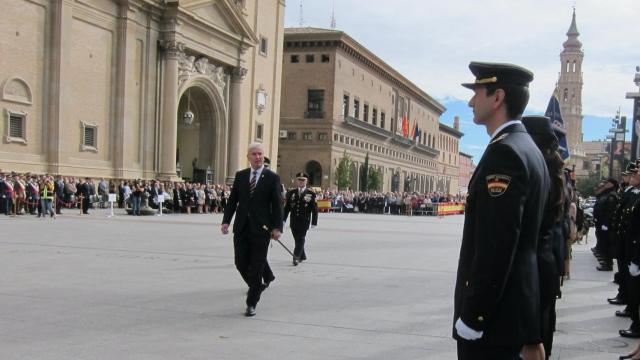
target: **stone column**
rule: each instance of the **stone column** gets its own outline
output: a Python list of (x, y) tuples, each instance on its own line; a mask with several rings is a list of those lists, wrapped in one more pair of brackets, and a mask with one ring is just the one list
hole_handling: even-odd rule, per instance
[(49, 42), (50, 40), (50, 59), (48, 64), (50, 75), (46, 95), (48, 102), (47, 115), (43, 121), (49, 136), (42, 140), (46, 142), (48, 171), (54, 174), (65, 173), (69, 171), (65, 166), (68, 161), (68, 156), (71, 146), (61, 141), (69, 130), (78, 124), (64, 120), (71, 119), (73, 114), (71, 103), (72, 98), (70, 84), (66, 79), (70, 78), (73, 70), (70, 58), (72, 42), (73, 2), (68, 0), (51, 1), (51, 20)]
[(247, 73), (247, 69), (241, 67), (237, 67), (232, 70), (231, 77), (230, 117), (229, 120), (230, 124), (229, 129), (229, 145), (227, 169), (227, 183), (232, 183), (234, 179), (236, 171), (239, 171), (242, 152), (246, 150), (246, 143), (241, 139), (242, 89), (242, 82)]
[(166, 40), (161, 42), (161, 45), (164, 50), (165, 62), (163, 82), (162, 111), (162, 128), (160, 152), (160, 178), (167, 180), (172, 180), (176, 178), (176, 161), (177, 135), (178, 87), (179, 54), (184, 51), (184, 44), (173, 40)]

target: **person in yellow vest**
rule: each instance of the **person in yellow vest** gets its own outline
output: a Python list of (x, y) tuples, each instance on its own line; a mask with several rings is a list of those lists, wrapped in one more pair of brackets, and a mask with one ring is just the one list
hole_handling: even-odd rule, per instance
[(42, 216), (44, 219), (48, 213), (53, 218), (55, 218), (55, 213), (52, 207), (52, 205), (54, 198), (54, 185), (50, 177), (45, 177), (40, 187), (40, 196), (41, 200), (42, 214), (39, 214), (38, 217)]

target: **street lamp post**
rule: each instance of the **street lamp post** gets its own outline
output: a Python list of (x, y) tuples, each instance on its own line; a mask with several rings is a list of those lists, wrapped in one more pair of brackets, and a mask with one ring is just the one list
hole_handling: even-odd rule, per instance
[(639, 140), (640, 132), (640, 66), (636, 66), (636, 73), (634, 79), (634, 84), (639, 87), (637, 92), (631, 92), (626, 94), (626, 99), (633, 99), (634, 103), (632, 121), (632, 145), (630, 157), (630, 161), (634, 161), (640, 157), (640, 144)]

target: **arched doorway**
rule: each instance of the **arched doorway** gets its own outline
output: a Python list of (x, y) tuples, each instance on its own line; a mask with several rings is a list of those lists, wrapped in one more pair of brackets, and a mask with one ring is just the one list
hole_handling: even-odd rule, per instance
[(178, 104), (178, 129), (176, 153), (176, 168), (183, 179), (196, 182), (206, 183), (208, 173), (211, 179), (216, 169), (216, 162), (215, 155), (217, 151), (217, 123), (215, 107), (210, 95), (202, 88), (198, 86), (191, 86), (184, 91)]
[(309, 175), (309, 179), (308, 186), (317, 186), (322, 187), (322, 168), (319, 162), (315, 161), (316, 160), (312, 160), (306, 163), (305, 172)]

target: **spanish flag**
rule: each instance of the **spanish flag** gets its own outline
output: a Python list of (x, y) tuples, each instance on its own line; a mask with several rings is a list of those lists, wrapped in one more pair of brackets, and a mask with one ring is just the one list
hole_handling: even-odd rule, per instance
[(408, 137), (409, 135), (409, 121), (407, 117), (405, 116), (403, 116), (402, 123), (402, 133), (404, 137)]

